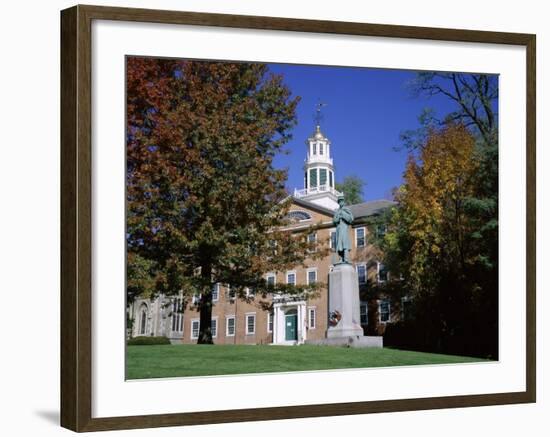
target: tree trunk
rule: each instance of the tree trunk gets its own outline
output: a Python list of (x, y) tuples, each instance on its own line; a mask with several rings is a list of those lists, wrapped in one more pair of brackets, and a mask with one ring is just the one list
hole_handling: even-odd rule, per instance
[[(199, 336), (196, 344), (213, 344), (211, 328), (212, 318), (212, 290), (210, 285), (205, 286), (200, 299), (200, 321)], [(205, 282), (209, 284), (211, 276), (211, 267), (204, 267), (200, 270)]]

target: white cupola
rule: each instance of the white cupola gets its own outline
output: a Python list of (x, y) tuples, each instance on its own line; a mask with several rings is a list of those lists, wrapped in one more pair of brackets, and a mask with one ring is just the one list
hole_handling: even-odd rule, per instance
[(306, 140), (307, 151), (304, 168), (304, 189), (299, 190), (295, 190), (294, 196), (311, 202), (333, 210), (338, 208), (337, 198), (340, 193), (334, 189), (335, 184), (334, 167), (331, 155), (331, 143), (327, 137), (321, 132), (320, 125), (317, 123), (314, 134)]

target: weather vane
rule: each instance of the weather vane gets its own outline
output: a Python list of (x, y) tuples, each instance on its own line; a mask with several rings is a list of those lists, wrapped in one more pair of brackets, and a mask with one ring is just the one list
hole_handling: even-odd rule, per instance
[(321, 109), (326, 106), (328, 106), (328, 104), (323, 102), (319, 102), (315, 105), (316, 109), (314, 116), (314, 119), (316, 123), (317, 126), (319, 126), (324, 117), (322, 113), (321, 114)]

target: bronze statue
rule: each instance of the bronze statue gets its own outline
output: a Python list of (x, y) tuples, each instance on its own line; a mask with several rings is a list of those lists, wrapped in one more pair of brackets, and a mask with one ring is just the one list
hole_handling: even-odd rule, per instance
[(336, 225), (336, 250), (341, 259), (340, 263), (345, 263), (349, 264), (349, 252), (351, 249), (351, 244), (348, 231), (353, 221), (353, 216), (350, 210), (345, 205), (343, 196), (339, 196), (338, 199), (339, 208), (335, 212), (333, 218), (333, 224)]

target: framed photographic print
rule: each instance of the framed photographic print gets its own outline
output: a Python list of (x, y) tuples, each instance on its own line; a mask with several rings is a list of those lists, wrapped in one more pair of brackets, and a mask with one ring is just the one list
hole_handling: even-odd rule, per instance
[(76, 6), (61, 12), (61, 330), (61, 425), (77, 432), (535, 402), (535, 35), (509, 33), (88, 6)]

